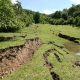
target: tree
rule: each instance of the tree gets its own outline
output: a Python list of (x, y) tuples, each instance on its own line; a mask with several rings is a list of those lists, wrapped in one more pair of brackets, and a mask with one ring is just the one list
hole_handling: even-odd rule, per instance
[(73, 17), (75, 17), (79, 16), (80, 18), (80, 11), (76, 11), (73, 13)]
[(62, 18), (65, 20), (67, 20), (68, 16), (68, 14), (64, 12), (63, 14), (62, 12)]
[(76, 10), (76, 9), (75, 5), (71, 5), (73, 6), (69, 8), (68, 13), (69, 16), (73, 16), (73, 14)]
[(57, 19), (61, 18), (61, 13), (62, 15), (61, 11), (56, 11), (55, 13), (51, 14), (51, 17)]
[(74, 20), (74, 24), (77, 26), (80, 26), (80, 17), (78, 15)]
[(21, 14), (23, 9), (22, 10), (21, 2), (17, 1), (17, 2), (18, 3), (14, 4), (14, 8), (16, 12), (14, 13), (18, 14)]
[(17, 24), (17, 19), (16, 19), (14, 10), (12, 6), (12, 4), (10, 0), (0, 0), (0, 31), (5, 31), (9, 32), (10, 31), (14, 31), (19, 29), (19, 26)]
[(38, 12), (36, 12), (34, 16), (34, 19), (35, 23), (39, 23), (40, 21), (40, 13)]
[(69, 18), (68, 18), (67, 22), (69, 23), (67, 24), (73, 25), (74, 23), (74, 19), (75, 18), (71, 17)]

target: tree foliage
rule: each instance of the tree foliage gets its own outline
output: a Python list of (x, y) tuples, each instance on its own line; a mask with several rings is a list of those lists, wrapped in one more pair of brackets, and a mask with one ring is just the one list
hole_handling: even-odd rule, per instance
[(18, 3), (13, 5), (11, 2), (11, 0), (0, 0), (0, 32), (13, 32), (19, 30), (21, 28), (26, 27), (24, 26), (29, 26), (29, 23), (30, 25), (33, 21), (33, 15), (31, 14), (27, 14), (26, 10), (23, 9), (20, 2), (16, 2)]
[(68, 9), (63, 9), (63, 11), (57, 11), (54, 13), (50, 15), (43, 14), (38, 12), (30, 11), (32, 10), (23, 9), (20, 2), (18, 0), (16, 4), (12, 4), (11, 1), (12, 0), (0, 0), (0, 32), (13, 32), (19, 30), (21, 28), (26, 27), (33, 23), (39, 24), (37, 23), (45, 24), (60, 25), (67, 25), (80, 26), (80, 4), (78, 5), (71, 5), (73, 6)]
[[(69, 9), (65, 9), (63, 11), (57, 11), (54, 13), (50, 15), (49, 15), (53, 19), (53, 24), (56, 24), (57, 25), (60, 24), (61, 26), (63, 23), (64, 25), (73, 25), (73, 26), (80, 26), (80, 4), (79, 5), (72, 5), (72, 7), (69, 8)], [(61, 17), (63, 20), (61, 21)], [(61, 22), (60, 22), (61, 21)], [(62, 22), (62, 23), (61, 22)], [(57, 23), (57, 24), (56, 24)], [(61, 24), (60, 24), (61, 23)]]
[(10, 0), (0, 0), (0, 31), (14, 31), (18, 29), (19, 28), (17, 23), (17, 19), (16, 19), (14, 10), (12, 6), (12, 4)]
[(38, 12), (37, 11), (34, 15), (34, 22), (37, 23), (35, 24), (40, 23), (40, 13)]

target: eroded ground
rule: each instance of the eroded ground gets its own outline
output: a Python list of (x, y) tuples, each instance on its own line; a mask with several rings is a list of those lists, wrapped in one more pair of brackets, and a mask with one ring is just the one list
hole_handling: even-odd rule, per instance
[[(23, 42), (27, 39), (33, 38), (35, 37), (39, 37), (42, 43), (41, 47), (35, 52), (31, 62), (28, 64), (23, 65), (23, 66), (14, 72), (7, 76), (6, 76), (0, 80), (80, 80), (80, 56), (75, 54), (80, 53), (80, 30), (79, 28), (75, 28), (74, 26), (74, 28), (70, 26), (55, 26), (47, 24), (43, 25), (42, 24), (36, 25), (35, 24), (27, 28), (23, 29), (18, 32), (17, 31), (18, 37), (14, 38), (17, 39), (18, 43), (18, 44)], [(10, 41), (9, 43), (8, 41), (3, 43), (4, 42), (0, 42), (2, 44), (4, 44), (5, 43), (8, 45), (6, 46), (5, 47), (7, 47), (9, 45)], [(21, 36), (18, 34), (21, 34), (25, 36)], [(16, 40), (12, 40), (12, 42), (16, 41)], [(4, 47), (1, 46), (2, 45), (0, 45), (3, 49)], [(13, 45), (15, 45), (14, 43)], [(10, 46), (12, 46), (11, 44)]]

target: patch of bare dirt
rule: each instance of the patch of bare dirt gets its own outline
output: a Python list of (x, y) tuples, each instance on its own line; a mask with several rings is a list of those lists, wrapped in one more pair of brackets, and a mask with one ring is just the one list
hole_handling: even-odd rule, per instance
[(31, 60), (34, 53), (39, 47), (41, 44), (41, 40), (40, 42), (39, 38), (34, 38), (36, 39), (31, 39), (27, 40), (27, 41), (24, 45), (16, 46), (4, 49), (1, 49), (0, 52), (0, 77), (1, 77), (10, 73), (11, 73), (21, 66), (21, 65), (26, 63), (30, 61)]

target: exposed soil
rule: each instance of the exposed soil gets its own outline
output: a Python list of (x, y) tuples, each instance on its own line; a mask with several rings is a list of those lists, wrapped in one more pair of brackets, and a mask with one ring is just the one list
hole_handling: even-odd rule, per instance
[[(52, 75), (52, 80), (60, 80), (60, 78), (58, 74), (57, 74), (53, 71), (51, 70), (55, 67), (52, 65), (53, 64), (49, 62), (48, 59), (49, 54), (54, 51), (54, 49), (50, 49), (46, 51), (45, 52), (43, 55), (45, 62), (46, 67), (49, 69), (50, 73), (51, 77)], [(56, 58), (60, 61), (60, 60), (59, 56), (57, 55), (56, 54)], [(59, 58), (59, 59), (58, 59), (58, 58)]]
[(21, 66), (21, 65), (26, 63), (30, 61), (31, 60), (34, 53), (39, 47), (41, 44), (41, 40), (40, 42), (39, 38), (34, 38), (36, 39), (31, 39), (27, 40), (27, 42), (23, 45), (11, 47), (4, 49), (0, 49), (0, 77), (1, 77), (14, 71)]

